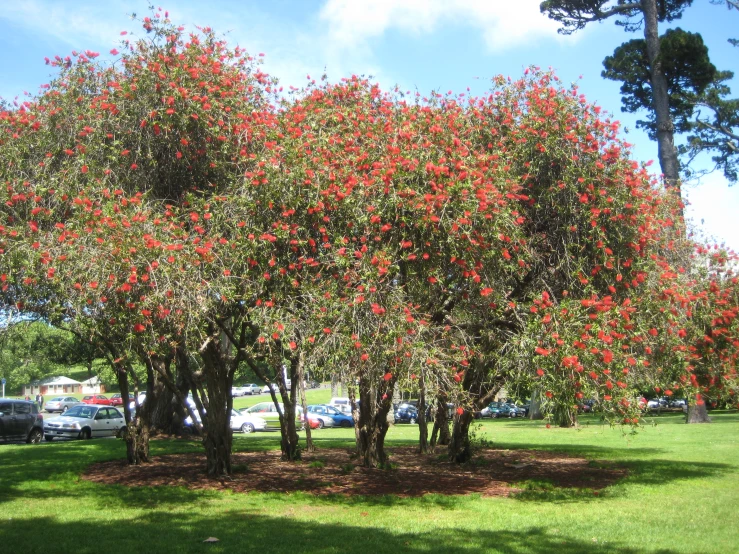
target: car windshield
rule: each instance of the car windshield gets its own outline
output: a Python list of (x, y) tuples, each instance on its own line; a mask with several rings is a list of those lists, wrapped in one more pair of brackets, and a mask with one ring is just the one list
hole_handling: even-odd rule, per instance
[(62, 397), (55, 397), (50, 400), (50, 402), (59, 402), (64, 400), (64, 398)]
[(82, 399), (85, 400), (89, 400), (93, 398), (92, 396), (86, 396)]
[(94, 416), (97, 410), (88, 406), (76, 406), (69, 409), (64, 415), (68, 417), (73, 417), (85, 419), (92, 419)]
[(341, 415), (341, 412), (337, 409), (335, 408), (330, 406), (326, 406), (325, 409), (327, 413), (335, 415)]

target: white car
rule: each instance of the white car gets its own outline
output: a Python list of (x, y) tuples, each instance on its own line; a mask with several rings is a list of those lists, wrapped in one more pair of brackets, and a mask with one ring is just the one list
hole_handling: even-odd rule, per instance
[(234, 397), (239, 397), (243, 396), (247, 394), (246, 387), (232, 387), (231, 390), (231, 396)]
[(251, 414), (239, 412), (232, 409), (230, 421), (231, 429), (235, 431), (240, 431), (247, 434), (256, 431), (264, 431), (267, 427), (266, 421), (262, 418)]
[(143, 404), (146, 399), (146, 392), (139, 392), (137, 399), (135, 400), (130, 401), (129, 405), (129, 409), (131, 410), (135, 410), (137, 401), (138, 401), (139, 406)]
[(59, 437), (87, 439), (108, 436), (120, 436), (125, 432), (126, 426), (123, 414), (116, 407), (93, 405), (81, 405), (70, 407), (62, 416), (44, 421), (44, 437), (47, 442)]
[(248, 384), (241, 388), (245, 389), (247, 395), (256, 395), (261, 394), (262, 390), (258, 385), (251, 383), (253, 384)]
[[(231, 411), (230, 426), (233, 431), (240, 431), (244, 433), (252, 433), (256, 431), (263, 431), (267, 429), (267, 422), (260, 417), (246, 413), (241, 413), (232, 409)], [(187, 427), (192, 427), (192, 417), (187, 417), (184, 422)], [(195, 411), (195, 414), (198, 422), (201, 422), (199, 412)]]

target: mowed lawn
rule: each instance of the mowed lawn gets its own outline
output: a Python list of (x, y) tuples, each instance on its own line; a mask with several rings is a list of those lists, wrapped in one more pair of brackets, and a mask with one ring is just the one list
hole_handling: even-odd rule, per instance
[[(586, 418), (579, 430), (546, 429), (542, 423), (519, 420), (486, 420), (476, 434), (492, 441), (495, 448), (552, 450), (616, 463), (629, 469), (629, 477), (594, 496), (586, 491), (549, 490), (505, 498), (464, 497), (433, 495), (412, 499), (385, 497), (314, 497), (308, 494), (238, 493), (189, 490), (183, 487), (139, 488), (93, 484), (79, 478), (88, 463), (124, 457), (124, 444), (118, 440), (75, 441), (36, 445), (0, 445), (0, 551), (30, 553), (167, 552), (284, 552), (359, 553), (438, 552), (461, 553), (485, 552), (542, 553), (739, 552), (739, 413), (713, 412), (714, 424), (687, 426), (677, 414), (653, 418), (656, 423), (631, 436)], [(279, 448), (279, 433), (235, 435), (236, 450), (259, 450)], [(352, 429), (326, 429), (313, 433), (319, 447), (352, 447)], [(153, 454), (200, 451), (199, 443), (175, 439), (152, 441)], [(388, 449), (416, 441), (417, 425), (392, 427), (388, 437)], [(217, 543), (203, 544), (208, 537), (220, 539)]]

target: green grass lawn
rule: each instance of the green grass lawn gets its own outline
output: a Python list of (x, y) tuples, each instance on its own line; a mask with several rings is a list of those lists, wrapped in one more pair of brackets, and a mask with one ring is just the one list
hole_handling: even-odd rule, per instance
[[(679, 415), (654, 417), (655, 424), (630, 437), (586, 417), (580, 430), (546, 429), (542, 423), (519, 420), (495, 420), (482, 423), (477, 435), (492, 441), (496, 448), (528, 448), (565, 452), (595, 460), (611, 461), (629, 469), (629, 477), (595, 496), (564, 490), (547, 490), (510, 498), (459, 497), (434, 495), (413, 499), (389, 497), (314, 497), (308, 494), (236, 493), (150, 487), (130, 488), (95, 484), (79, 479), (85, 467), (92, 462), (124, 457), (124, 443), (115, 440), (0, 446), (0, 550), (29, 553), (124, 551), (129, 552), (276, 552), (367, 553), (429, 552), (474, 553), (480, 552), (547, 553), (609, 552), (622, 554), (648, 552), (720, 553), (739, 552), (739, 526), (735, 523), (739, 501), (739, 413), (713, 412), (714, 424), (686, 426)], [(274, 449), (279, 447), (279, 433), (235, 435), (236, 450)], [(352, 447), (353, 430), (331, 429), (313, 432), (319, 447)], [(200, 451), (200, 444), (182, 440), (152, 441), (153, 454)], [(390, 429), (387, 447), (412, 444), (417, 438), (417, 426), (403, 425)], [(219, 538), (218, 544), (202, 544), (207, 537)]]

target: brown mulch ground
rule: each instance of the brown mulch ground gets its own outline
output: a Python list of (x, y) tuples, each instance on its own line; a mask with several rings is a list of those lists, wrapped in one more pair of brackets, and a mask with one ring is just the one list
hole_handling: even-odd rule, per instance
[(144, 466), (128, 466), (124, 459), (93, 464), (82, 477), (93, 482), (134, 486), (155, 486), (172, 485), (198, 489), (231, 490), (237, 492), (286, 492), (303, 491), (317, 495), (337, 494), (346, 495), (391, 495), (413, 497), (429, 494), (461, 495), (475, 493), (485, 496), (507, 496), (520, 490), (514, 485), (526, 480), (547, 481), (557, 487), (586, 488), (597, 492), (627, 475), (626, 470), (602, 464), (589, 464), (587, 460), (554, 453), (526, 450), (485, 450), (477, 453), (472, 463), (461, 465), (449, 463), (439, 456), (419, 456), (413, 447), (389, 449), (393, 470), (372, 470), (360, 467), (347, 449), (322, 449), (314, 454), (304, 453), (302, 462), (294, 463), (280, 461), (280, 451), (233, 453), (232, 458), (233, 476), (222, 479), (209, 479), (205, 473), (205, 456), (199, 453), (160, 456)]

